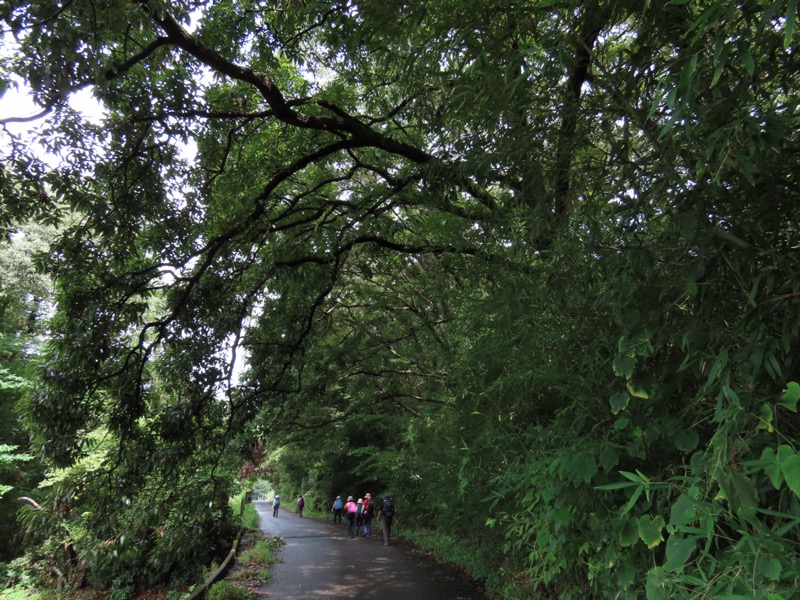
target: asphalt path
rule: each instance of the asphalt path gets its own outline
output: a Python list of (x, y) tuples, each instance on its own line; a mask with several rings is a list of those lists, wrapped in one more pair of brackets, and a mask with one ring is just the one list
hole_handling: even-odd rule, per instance
[(253, 502), (259, 515), (261, 530), (271, 536), (280, 536), (286, 540), (279, 553), (279, 562), (272, 566), (273, 579), (258, 590), (269, 598), (285, 600), (344, 599), (367, 600), (455, 600), (461, 597), (447, 581), (438, 580), (415, 559), (405, 553), (400, 546), (384, 546), (379, 520), (374, 520), (372, 537), (348, 539), (345, 519), (342, 525), (334, 525), (331, 520), (321, 520), (298, 516), (281, 508), (277, 518), (273, 518), (271, 502)]

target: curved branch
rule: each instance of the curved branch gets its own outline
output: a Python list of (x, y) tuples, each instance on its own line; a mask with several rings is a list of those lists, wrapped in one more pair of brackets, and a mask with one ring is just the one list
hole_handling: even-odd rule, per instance
[[(308, 155), (304, 156), (275, 174), (265, 188), (256, 199), (256, 207), (247, 219), (243, 219), (241, 223), (216, 237), (211, 240), (187, 259), (187, 263), (193, 258), (205, 255), (204, 259), (197, 266), (191, 276), (186, 279), (186, 286), (179, 294), (174, 304), (170, 315), (163, 319), (150, 324), (140, 332), (139, 345), (147, 348), (147, 355), (161, 342), (166, 334), (166, 327), (177, 319), (203, 275), (212, 265), (217, 255), (227, 243), (243, 232), (260, 218), (266, 212), (265, 200), (278, 186), (292, 175), (315, 161), (337, 152), (354, 146), (353, 142), (344, 140), (328, 145)], [(155, 340), (149, 346), (145, 344), (149, 329), (154, 327), (158, 328), (159, 332)]]
[(38, 511), (42, 510), (41, 506), (34, 500), (28, 497), (22, 496), (24, 497), (19, 497), (18, 500), (26, 503), (30, 505), (34, 510)]
[(351, 135), (352, 139), (362, 145), (375, 147), (400, 156), (419, 164), (431, 161), (433, 156), (415, 146), (393, 139), (373, 130), (351, 116), (326, 116), (304, 115), (293, 110), (274, 81), (265, 74), (237, 64), (225, 58), (215, 51), (202, 45), (170, 15), (165, 13), (161, 14), (151, 6), (148, 0), (135, 0), (148, 14), (153, 21), (167, 34), (169, 41), (209, 67), (236, 80), (251, 84), (258, 89), (274, 112), (276, 117), (284, 123), (297, 127)]
[(53, 111), (57, 103), (53, 102), (44, 108), (43, 110), (36, 114), (24, 117), (11, 117), (0, 119), (0, 125), (5, 125), (9, 123), (26, 123), (38, 120), (48, 115)]

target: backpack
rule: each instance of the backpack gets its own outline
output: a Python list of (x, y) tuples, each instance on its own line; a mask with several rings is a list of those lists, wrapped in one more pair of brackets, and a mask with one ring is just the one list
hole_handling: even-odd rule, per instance
[(395, 511), (391, 498), (383, 501), (382, 512), (383, 516), (391, 518), (394, 515)]
[(337, 510), (341, 510), (343, 507), (343, 502), (340, 497), (339, 499), (336, 500), (334, 504), (334, 509)]

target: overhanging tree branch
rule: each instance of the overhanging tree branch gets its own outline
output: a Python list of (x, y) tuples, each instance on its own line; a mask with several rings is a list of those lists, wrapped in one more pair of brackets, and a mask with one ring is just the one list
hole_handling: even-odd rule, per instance
[(148, 0), (135, 0), (143, 8), (154, 22), (164, 31), (172, 44), (180, 48), (211, 68), (234, 79), (251, 84), (256, 87), (275, 113), (276, 118), (292, 126), (336, 133), (348, 134), (359, 144), (372, 146), (403, 157), (416, 163), (425, 163), (433, 159), (432, 155), (411, 145), (391, 138), (369, 128), (353, 117), (340, 114), (336, 116), (318, 116), (301, 114), (292, 109), (279, 88), (269, 76), (229, 61), (213, 50), (202, 45), (169, 14), (160, 12), (152, 8)]

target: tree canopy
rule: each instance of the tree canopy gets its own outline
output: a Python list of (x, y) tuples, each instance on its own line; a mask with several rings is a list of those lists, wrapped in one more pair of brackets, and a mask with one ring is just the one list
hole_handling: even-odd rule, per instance
[[(24, 220), (67, 221), (39, 265), (56, 282), (55, 305), (37, 387), (27, 406), (34, 450), (59, 469), (42, 522), (66, 526), (100, 582), (124, 577), (162, 577), (191, 557), (207, 557), (228, 533), (230, 478), (244, 460), (267, 463), (274, 482), (320, 500), (358, 485), (382, 487), (446, 531), (484, 538), (521, 576), (505, 582), (507, 598), (535, 591), (555, 597), (788, 597), (797, 592), (800, 473), (797, 406), (800, 317), (797, 1), (492, 1), (302, 0), (36, 1), (1, 3), (0, 15), (17, 48), (0, 73), (0, 90), (23, 81), (44, 112), (35, 132), (50, 162), (6, 132), (0, 179), (0, 219), (8, 232)], [(105, 111), (102, 124), (91, 123), (69, 104), (71, 94), (89, 87)], [(110, 573), (98, 566), (109, 552), (121, 559)], [(91, 506), (90, 517), (76, 517), (76, 506)]]

